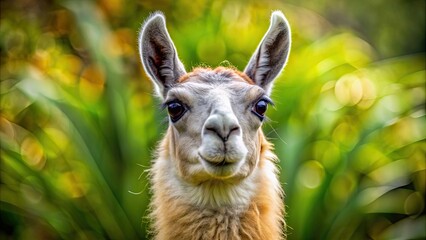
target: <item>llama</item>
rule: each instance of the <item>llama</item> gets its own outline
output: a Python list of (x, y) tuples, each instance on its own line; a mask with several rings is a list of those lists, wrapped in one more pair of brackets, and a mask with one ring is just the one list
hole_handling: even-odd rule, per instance
[(150, 170), (153, 195), (151, 204), (152, 232), (156, 239), (162, 240), (189, 239), (223, 240), (252, 239), (272, 240), (285, 238), (283, 192), (277, 176), (276, 157), (272, 151), (272, 146), (266, 139), (261, 129), (267, 107), (273, 102), (269, 98), (274, 80), (286, 64), (290, 47), (290, 29), (286, 19), (280, 10), (272, 13), (270, 26), (243, 72), (230, 68), (196, 68), (191, 72), (187, 73), (178, 57), (175, 47), (166, 28), (165, 18), (162, 13), (154, 13), (146, 21), (142, 27), (139, 39), (139, 50), (142, 64), (147, 74), (154, 84), (156, 92), (168, 112), (169, 124), (167, 131), (158, 147), (153, 165)]

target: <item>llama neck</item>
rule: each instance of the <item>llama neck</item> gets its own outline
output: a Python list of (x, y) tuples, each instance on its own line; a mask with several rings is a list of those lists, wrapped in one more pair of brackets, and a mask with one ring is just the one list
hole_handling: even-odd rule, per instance
[(166, 137), (160, 147), (159, 156), (155, 162), (152, 170), (154, 194), (152, 204), (152, 216), (154, 220), (154, 229), (157, 234), (157, 239), (280, 239), (282, 235), (283, 224), (282, 219), (283, 212), (282, 191), (276, 175), (277, 171), (273, 159), (273, 154), (270, 150), (269, 143), (263, 139), (259, 163), (250, 176), (236, 183), (227, 183), (217, 180), (208, 181), (196, 185), (187, 182), (179, 177), (172, 166)]

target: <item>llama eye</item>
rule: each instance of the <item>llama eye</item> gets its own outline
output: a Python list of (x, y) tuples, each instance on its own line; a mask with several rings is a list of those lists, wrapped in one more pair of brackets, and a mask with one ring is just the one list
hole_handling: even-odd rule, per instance
[(167, 107), (168, 113), (173, 123), (177, 121), (181, 118), (186, 111), (186, 109), (182, 103), (175, 101), (167, 104)]
[(262, 120), (264, 119), (264, 115), (267, 109), (268, 105), (269, 102), (267, 100), (263, 99), (260, 100), (254, 104), (253, 109), (252, 107), (252, 112), (255, 114)]

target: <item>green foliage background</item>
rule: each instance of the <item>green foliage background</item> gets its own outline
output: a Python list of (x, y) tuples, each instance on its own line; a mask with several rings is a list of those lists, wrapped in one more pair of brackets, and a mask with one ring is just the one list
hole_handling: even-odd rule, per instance
[(275, 85), (273, 96), (276, 108), (268, 110), (269, 121), (264, 125), (264, 131), (274, 144), (280, 160), (281, 178), (285, 191), (290, 239), (424, 239), (426, 222), (424, 206), (426, 181), (425, 74), (425, 0), (397, 1), (321, 1), (295, 0), (283, 1), (167, 0), (145, 1), (103, 0), (94, 1), (72, 0), (15, 0), (0, 2), (1, 98), (0, 102), (1, 144), (1, 183), (0, 187), (1, 239), (147, 239), (147, 206), (150, 196), (147, 170), (150, 165), (150, 157), (167, 124), (158, 102), (152, 95), (152, 86), (138, 61), (137, 38), (142, 21), (153, 11), (160, 10), (167, 16), (168, 28), (187, 70), (202, 63), (212, 66), (232, 64), (242, 70), (267, 28), (271, 10), (282, 9), (292, 26), (293, 44), (289, 63)]

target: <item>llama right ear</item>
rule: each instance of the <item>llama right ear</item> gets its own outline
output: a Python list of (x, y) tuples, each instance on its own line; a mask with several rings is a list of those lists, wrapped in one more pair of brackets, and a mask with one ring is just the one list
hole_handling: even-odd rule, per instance
[(141, 33), (139, 37), (139, 51), (143, 66), (146, 72), (154, 83), (157, 94), (163, 99), (164, 99), (168, 91), (178, 80), (182, 75), (186, 74), (186, 72), (183, 65), (177, 56), (177, 52), (168, 32), (166, 28), (165, 19), (162, 13), (158, 12), (149, 17), (146, 21), (141, 30)]
[(268, 30), (251, 58), (244, 71), (244, 73), (254, 81), (258, 85), (264, 89), (269, 96), (272, 88), (272, 84), (274, 80), (279, 74), (286, 64), (289, 54), (291, 42), (291, 32), (287, 20), (281, 11), (273, 11), (271, 18), (271, 22)]

